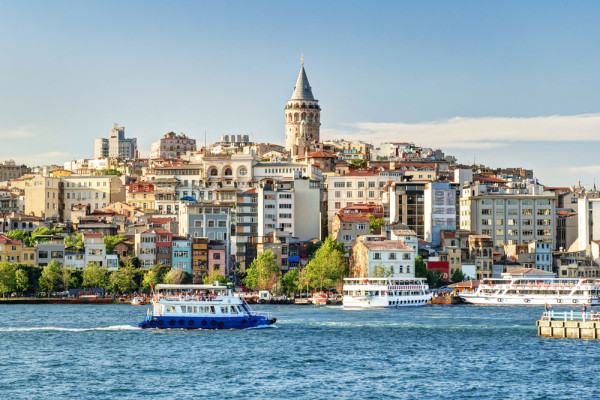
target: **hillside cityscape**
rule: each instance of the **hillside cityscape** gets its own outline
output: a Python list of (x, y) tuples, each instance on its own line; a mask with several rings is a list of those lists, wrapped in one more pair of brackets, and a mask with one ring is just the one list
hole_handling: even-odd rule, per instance
[[(473, 279), (493, 278), (521, 268), (535, 268), (567, 278), (600, 276), (600, 192), (577, 185), (550, 188), (537, 180), (533, 170), (510, 165), (500, 168), (464, 163), (439, 148), (418, 146), (394, 136), (384, 143), (321, 139), (321, 116), (327, 117), (327, 106), (321, 107), (310, 86), (302, 57), (299, 73), (283, 112), (282, 144), (264, 143), (249, 134), (224, 134), (218, 143), (207, 144), (184, 133), (167, 132), (152, 143), (148, 158), (140, 158), (136, 138), (128, 138), (125, 127), (115, 123), (106, 137), (88, 139), (93, 157), (67, 161), (62, 165), (27, 166), (6, 160), (0, 167), (1, 201), (0, 261), (15, 274), (20, 265), (54, 269), (54, 277), (39, 289), (41, 270), (28, 270), (27, 278), (3, 280), (2, 292), (50, 291), (67, 290), (84, 282), (61, 278), (60, 268), (75, 276), (88, 269), (103, 273), (138, 267), (138, 273), (123, 273), (126, 282), (88, 281), (109, 291), (133, 291), (163, 281), (199, 283), (217, 280), (288, 295), (298, 290), (340, 290), (343, 277), (397, 276), (402, 278), (427, 277), (431, 287)], [(332, 268), (310, 264), (316, 250), (329, 238), (329, 249), (339, 249), (340, 257)], [(251, 267), (267, 257), (274, 266), (258, 278), (249, 279)]]

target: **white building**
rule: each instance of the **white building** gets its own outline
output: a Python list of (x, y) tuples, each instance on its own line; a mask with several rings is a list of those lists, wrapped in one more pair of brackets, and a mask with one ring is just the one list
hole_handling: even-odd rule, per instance
[(577, 212), (578, 224), (578, 251), (585, 251), (589, 256), (591, 249), (591, 242), (600, 240), (600, 193), (596, 192), (588, 192), (578, 199), (578, 208)]
[(381, 236), (366, 235), (360, 236), (352, 250), (351, 265), (351, 275), (355, 277), (382, 277), (387, 276), (395, 278), (415, 278), (415, 268), (416, 250), (406, 245), (403, 241), (397, 240), (386, 240)]
[(494, 245), (530, 243), (535, 240), (554, 240), (555, 234), (555, 193), (545, 190), (542, 186), (531, 184), (502, 188), (477, 184), (463, 187), (460, 202), (460, 228), (482, 235), (487, 235), (491, 237)]
[(90, 263), (94, 263), (100, 266), (106, 266), (106, 245), (104, 242), (102, 233), (83, 233), (82, 235), (84, 250), (84, 261), (85, 265)]
[(134, 138), (125, 138), (124, 132), (125, 128), (119, 126), (115, 123), (113, 128), (109, 132), (109, 138), (96, 138), (94, 141), (94, 158), (108, 157), (126, 159), (132, 159), (137, 158), (137, 140)]

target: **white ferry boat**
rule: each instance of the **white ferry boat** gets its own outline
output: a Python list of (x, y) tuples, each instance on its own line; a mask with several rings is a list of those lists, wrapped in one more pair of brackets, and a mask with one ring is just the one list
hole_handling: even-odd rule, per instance
[(486, 278), (481, 281), (476, 291), (459, 293), (460, 298), (467, 303), (481, 305), (543, 305), (547, 304), (553, 306), (583, 304), (591, 306), (600, 305), (600, 282), (587, 279), (531, 278)]
[(142, 328), (155, 328), (164, 329), (173, 328), (196, 329), (241, 329), (276, 323), (276, 319), (271, 317), (270, 313), (259, 313), (252, 311), (242, 299), (234, 296), (230, 287), (215, 285), (183, 285), (163, 284), (157, 285), (154, 289), (154, 296), (152, 300), (152, 308), (149, 308), (146, 318), (138, 326)]
[(343, 288), (343, 309), (411, 307), (424, 306), (431, 300), (432, 296), (425, 279), (417, 278), (404, 279), (398, 278), (345, 278)]

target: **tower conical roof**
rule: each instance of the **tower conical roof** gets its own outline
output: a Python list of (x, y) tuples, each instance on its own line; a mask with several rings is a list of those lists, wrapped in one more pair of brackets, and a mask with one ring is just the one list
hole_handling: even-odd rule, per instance
[(300, 72), (295, 85), (291, 100), (315, 100), (312, 93), (304, 68), (303, 64), (302, 64)]

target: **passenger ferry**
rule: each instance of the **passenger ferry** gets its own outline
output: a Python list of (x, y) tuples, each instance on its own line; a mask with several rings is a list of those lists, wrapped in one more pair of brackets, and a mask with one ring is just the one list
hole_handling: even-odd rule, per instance
[(403, 279), (399, 278), (345, 278), (343, 288), (343, 309), (350, 309), (375, 308), (389, 308), (425, 306), (431, 300), (432, 296), (428, 285), (424, 279), (416, 278)]
[(142, 328), (152, 328), (167, 329), (172, 328), (195, 329), (241, 329), (274, 324), (277, 320), (271, 317), (270, 313), (259, 313), (252, 311), (242, 299), (233, 295), (232, 289), (226, 286), (220, 286), (216, 283), (212, 285), (185, 285), (163, 284), (157, 285), (154, 289), (154, 295), (152, 301), (152, 308), (149, 308), (146, 318), (138, 326)]
[(459, 293), (460, 298), (467, 303), (482, 305), (550, 305), (555, 306), (581, 304), (592, 306), (600, 305), (600, 282), (587, 279), (533, 278), (486, 278), (481, 281), (476, 291)]

